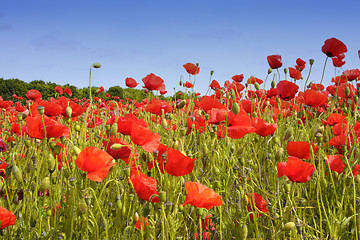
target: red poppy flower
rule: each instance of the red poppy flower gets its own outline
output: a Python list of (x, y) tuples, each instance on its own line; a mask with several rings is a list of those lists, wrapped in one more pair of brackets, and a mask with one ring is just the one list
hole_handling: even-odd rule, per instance
[[(52, 137), (57, 138), (61, 137), (65, 133), (69, 131), (68, 128), (57, 121), (50, 118), (45, 115), (43, 115), (44, 123), (45, 123), (46, 135), (47, 139)], [(39, 115), (34, 116), (36, 117), (29, 117), (29, 115), (26, 119), (26, 131), (29, 136), (35, 138), (39, 139), (43, 139), (44, 135), (43, 122), (42, 124), (41, 116)]]
[[(345, 83), (341, 83), (338, 87), (337, 94), (337, 96), (342, 98), (347, 99), (353, 98), (354, 94), (355, 96), (356, 91), (355, 87), (352, 84), (348, 83), (350, 84)], [(346, 88), (350, 89), (349, 90), (348, 96), (346, 93)]]
[(298, 91), (299, 87), (295, 84), (291, 82), (286, 80), (282, 80), (281, 82), (280, 80), (276, 87), (278, 96), (282, 99), (286, 101), (293, 99)]
[(300, 71), (302, 71), (305, 67), (306, 62), (301, 59), (302, 58), (297, 58), (296, 63), (296, 64), (295, 68)]
[(278, 169), (278, 177), (287, 176), (290, 180), (294, 182), (303, 183), (309, 181), (315, 169), (314, 165), (311, 164), (300, 159), (299, 158), (291, 156), (287, 158), (287, 162), (280, 162), (277, 167)]
[(346, 57), (345, 56), (344, 54), (339, 54), (341, 55), (332, 58), (332, 62), (334, 67), (338, 67), (339, 68), (343, 66), (346, 62), (342, 60)]
[(270, 68), (275, 69), (276, 69), (280, 68), (283, 64), (282, 65), (282, 60), (280, 55), (271, 55), (267, 57), (268, 65), (269, 63)]
[(183, 87), (189, 88), (193, 88), (195, 86), (193, 84), (188, 81), (185, 82), (187, 83), (183, 83)]
[(236, 82), (242, 82), (244, 78), (243, 74), (239, 74), (241, 75), (235, 75), (232, 77), (232, 81), (233, 80)]
[(96, 94), (99, 94), (104, 91), (104, 87), (102, 85), (96, 92)]
[(70, 90), (67, 86), (64, 90), (64, 92), (70, 96), (72, 96), (72, 93), (71, 88)]
[(193, 159), (186, 156), (179, 151), (175, 149), (169, 147), (167, 151), (167, 158), (165, 166), (165, 169), (168, 174), (175, 176), (183, 176), (188, 174), (192, 172), (196, 158)]
[(195, 75), (199, 73), (200, 68), (196, 65), (192, 63), (187, 63), (183, 65), (183, 66), (188, 73), (192, 75)]
[(311, 106), (315, 108), (323, 105), (327, 103), (328, 99), (328, 96), (322, 92), (311, 89), (309, 89), (305, 91), (303, 95), (304, 99), (304, 104)]
[(320, 84), (311, 83), (311, 88), (310, 89), (318, 91), (323, 91), (324, 89), (324, 85)]
[(335, 38), (329, 38), (331, 39), (327, 39), (322, 47), (322, 52), (331, 58), (347, 52), (347, 48), (345, 44), (339, 40)]
[(10, 106), (14, 103), (11, 101), (4, 101), (0, 100), (0, 108), (2, 108), (6, 110), (8, 110), (12, 107)]
[(218, 137), (222, 137), (225, 136), (226, 131), (227, 132), (227, 136), (233, 139), (239, 139), (246, 135), (247, 134), (256, 131), (256, 128), (252, 126), (252, 123), (250, 118), (247, 113), (243, 110), (239, 110), (241, 111), (233, 117), (231, 121), (229, 126), (227, 128), (223, 125), (219, 125), (218, 130)]
[(160, 143), (160, 138), (161, 138), (159, 133), (155, 133), (145, 127), (140, 125), (141, 124), (133, 123), (131, 133), (131, 139), (133, 143), (139, 145), (146, 151), (151, 153), (157, 149)]
[(204, 96), (199, 103), (199, 107), (202, 109), (206, 112), (212, 109), (212, 108), (225, 109), (225, 106), (223, 105), (217, 100), (212, 97), (208, 96)]
[[(108, 140), (104, 140), (104, 144), (106, 147), (106, 152), (110, 154), (114, 159), (119, 159), (123, 160), (126, 164), (129, 164), (130, 159), (134, 160), (138, 158), (138, 152), (136, 148), (132, 148), (127, 142), (120, 138), (115, 138), (114, 136), (110, 136), (112, 137)], [(115, 150), (111, 148), (114, 143), (119, 143), (117, 144), (126, 145), (119, 149)]]
[(12, 97), (16, 99), (19, 97), (15, 94), (13, 94)]
[(148, 226), (148, 219), (143, 217), (144, 216), (140, 216), (139, 215), (138, 220), (135, 224), (135, 227), (140, 230), (143, 229), (141, 230), (146, 230)]
[(173, 108), (171, 103), (153, 98), (152, 98), (150, 102), (146, 105), (145, 110), (147, 112), (153, 113), (154, 114), (160, 116), (164, 113), (165, 114), (170, 112)]
[(57, 86), (53, 89), (59, 94), (62, 95), (63, 94), (63, 90), (61, 86)]
[(41, 93), (37, 90), (36, 89), (32, 89), (28, 91), (26, 95), (26, 96), (28, 99), (36, 101), (41, 99), (42, 97)]
[(0, 152), (4, 152), (8, 150), (8, 147), (2, 139), (0, 139)]
[(58, 103), (58, 102), (40, 101), (39, 100), (39, 105), (44, 107), (44, 112), (46, 115), (51, 117), (58, 116), (63, 113), (64, 109)]
[(219, 83), (215, 80), (213, 80), (210, 85), (209, 85), (211, 89), (215, 90), (216, 89), (221, 89), (221, 87)]
[(360, 70), (358, 69), (350, 69), (352, 70), (347, 70), (342, 73), (345, 75), (346, 75), (348, 81), (352, 81), (360, 78)]
[(328, 118), (324, 121), (325, 120), (321, 121), (326, 125), (332, 126), (338, 123), (346, 122), (346, 116), (341, 115), (343, 114), (337, 113), (331, 113)]
[(113, 162), (113, 157), (106, 152), (98, 148), (90, 146), (82, 150), (78, 156), (75, 162), (77, 167), (81, 170), (87, 172), (87, 177), (91, 180), (98, 182), (103, 181), (108, 175), (109, 171), (111, 167), (117, 164), (116, 162)]
[(165, 91), (165, 87), (164, 80), (152, 73), (150, 74), (149, 74), (145, 77), (142, 80), (145, 85), (145, 86), (142, 87), (145, 88), (149, 90), (154, 90)]
[(327, 155), (328, 165), (329, 163), (330, 170), (334, 171), (340, 174), (341, 173), (342, 173), (345, 167), (345, 165), (342, 159), (344, 157), (341, 155)]
[(287, 69), (289, 69), (289, 73), (290, 77), (294, 79), (299, 80), (301, 79), (302, 75), (300, 71), (294, 68), (290, 67)]
[(158, 199), (159, 194), (157, 190), (156, 191), (157, 186), (157, 182), (154, 178), (150, 177), (138, 170), (136, 166), (135, 166), (131, 168), (130, 176), (130, 180), (135, 191), (140, 198), (146, 201), (150, 201), (150, 198), (154, 195), (158, 195), (154, 197), (153, 197), (151, 202), (160, 202), (159, 197)]
[(131, 88), (135, 88), (139, 83), (137, 83), (135, 79), (131, 78), (126, 78), (125, 81), (126, 86)]
[(221, 206), (223, 203), (220, 195), (216, 193), (213, 189), (207, 187), (197, 182), (185, 182), (185, 187), (187, 191), (187, 195), (185, 201), (182, 205), (184, 206), (188, 204), (200, 208), (205, 208), (208, 210), (216, 206)]
[(288, 155), (299, 158), (304, 159), (311, 159), (312, 155), (312, 151), (308, 142), (298, 141), (289, 141), (287, 145), (287, 151)]
[(256, 117), (252, 119), (252, 126), (256, 128), (255, 133), (263, 137), (273, 134), (276, 130), (277, 129), (276, 125), (269, 123), (262, 119), (258, 117)]
[(10, 211), (2, 207), (0, 207), (0, 221), (1, 223), (0, 230), (12, 225), (14, 225), (16, 222), (16, 216)]
[[(248, 198), (248, 203), (247, 207), (248, 211), (253, 211), (257, 212), (257, 217), (261, 217), (261, 213), (267, 213), (268, 211), (267, 207), (267, 203), (265, 199), (260, 195), (256, 193), (250, 193), (246, 195)], [(253, 219), (253, 215), (252, 213), (249, 215), (250, 219)]]

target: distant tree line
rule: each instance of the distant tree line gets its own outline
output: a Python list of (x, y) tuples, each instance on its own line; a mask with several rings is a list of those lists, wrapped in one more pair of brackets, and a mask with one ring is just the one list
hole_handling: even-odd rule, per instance
[[(54, 89), (58, 84), (50, 82), (45, 82), (42, 80), (34, 80), (28, 83), (18, 79), (6, 79), (0, 78), (0, 96), (5, 100), (15, 100), (13, 97), (13, 93), (20, 97), (23, 97), (26, 101), (26, 95), (27, 91), (31, 89), (35, 89), (41, 92), (43, 100), (47, 100), (52, 97), (55, 97), (57, 93)], [(92, 96), (100, 97), (106, 100), (112, 99), (116, 96), (120, 97), (120, 99), (124, 99), (128, 98), (136, 100), (139, 102), (143, 99), (148, 97), (152, 98), (155, 95), (151, 92), (145, 93), (145, 91), (143, 90), (128, 88), (122, 88), (119, 86), (114, 86), (99, 94), (95, 94), (100, 87), (92, 87)], [(78, 89), (77, 87), (67, 84), (65, 85), (60, 85), (64, 90), (67, 86), (72, 92), (72, 98), (82, 99), (83, 98), (89, 98), (89, 87)], [(161, 95), (158, 97), (161, 99), (167, 99)], [(111, 97), (106, 97), (107, 92)], [(64, 93), (65, 97), (67, 95)]]

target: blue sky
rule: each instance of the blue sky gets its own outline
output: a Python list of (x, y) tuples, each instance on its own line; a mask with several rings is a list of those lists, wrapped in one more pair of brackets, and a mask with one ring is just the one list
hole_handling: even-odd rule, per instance
[[(156, 1), (120, 1), (112, 0), (96, 1), (90, 0), (64, 1), (38, 1), (18, 0), (16, 1), (2, 1), (0, 11), (0, 78), (18, 78), (27, 82), (40, 79), (57, 83), (63, 85), (68, 83), (81, 88), (88, 86), (89, 65), (99, 61), (103, 67), (92, 72), (93, 86), (102, 86), (106, 89), (113, 86), (125, 87), (125, 78), (131, 77), (140, 82), (137, 89), (143, 86), (141, 79), (151, 72), (164, 79), (168, 93), (173, 95), (174, 89), (183, 90), (178, 84), (182, 75), (186, 81), (189, 77), (182, 65), (188, 62), (199, 63), (200, 71), (196, 81), (195, 90), (202, 93), (206, 92), (211, 70), (215, 71), (212, 77), (222, 84), (236, 74), (244, 74), (245, 80), (252, 75), (261, 79), (265, 79), (268, 67), (266, 56), (280, 53), (283, 60), (283, 67), (293, 67), (298, 56), (306, 61), (312, 58), (316, 61), (309, 81), (320, 82), (325, 56), (320, 50), (326, 39), (336, 37), (347, 45), (346, 63), (340, 71), (360, 67), (360, 62), (357, 52), (360, 48), (359, 13), (360, 1), (307, 1), (262, 1), (258, 0), (250, 1), (213, 0), (203, 1)], [(329, 84), (331, 78), (335, 74), (330, 60), (323, 83)], [(308, 62), (303, 73), (306, 78), (309, 67)]]

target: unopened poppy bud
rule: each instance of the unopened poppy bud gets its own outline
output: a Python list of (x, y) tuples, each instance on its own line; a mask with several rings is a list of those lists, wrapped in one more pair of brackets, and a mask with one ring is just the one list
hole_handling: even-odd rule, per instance
[(319, 133), (323, 134), (325, 129), (324, 126), (322, 126), (318, 127), (315, 131), (315, 135)]
[(133, 216), (133, 223), (135, 224), (139, 219), (139, 215), (136, 211), (135, 214)]
[(204, 208), (197, 208), (196, 211), (198, 216), (201, 217), (202, 216), (204, 212)]
[(280, 161), (282, 158), (284, 153), (284, 149), (283, 148), (279, 148), (276, 152), (275, 155), (275, 159), (276, 161)]
[(167, 129), (168, 125), (168, 123), (166, 119), (164, 118), (163, 117), (161, 124), (161, 125), (163, 129)]
[(110, 129), (110, 135), (115, 135), (117, 133), (118, 129), (118, 125), (115, 121), (115, 123), (113, 123)]
[(50, 179), (49, 177), (45, 177), (41, 183), (40, 184), (40, 190), (43, 194), (46, 190), (48, 190), (50, 186)]
[(345, 89), (345, 95), (348, 97), (350, 94), (350, 88), (347, 86)]
[(12, 165), (12, 170), (11, 170), (14, 177), (18, 182), (22, 182), (23, 178), (22, 180), (22, 174), (19, 168), (15, 165), (13, 167)]
[(288, 140), (292, 137), (293, 133), (293, 130), (290, 126), (289, 129), (288, 127), (284, 133), (283, 140), (283, 141), (287, 141)]
[(81, 151), (77, 146), (73, 146), (73, 152), (77, 157), (79, 155)]
[(22, 119), (24, 119), (29, 115), (29, 111), (27, 108), (26, 110), (22, 112)]
[(310, 65), (312, 66), (314, 63), (314, 59), (310, 59), (309, 62)]
[(57, 145), (53, 148), (53, 152), (55, 155), (59, 155), (61, 151), (61, 146)]
[(247, 238), (248, 233), (248, 229), (246, 224), (243, 224), (240, 228), (240, 235), (239, 233), (240, 237), (240, 240), (246, 240)]
[(145, 218), (147, 218), (149, 215), (151, 211), (152, 206), (151, 203), (152, 202), (146, 202), (143, 208), (142, 212), (142, 216)]
[(289, 222), (284, 225), (282, 230), (285, 231), (290, 231), (294, 229), (296, 225), (295, 224), (294, 222)]
[(69, 106), (67, 106), (66, 109), (66, 113), (69, 118), (71, 118), (72, 114), (72, 108)]
[(47, 162), (48, 166), (48, 170), (51, 174), (52, 173), (55, 171), (56, 166), (56, 162), (54, 157), (52, 153), (50, 153), (49, 152)]
[(179, 86), (183, 86), (183, 83), (181, 79), (179, 82)]
[(268, 74), (270, 74), (272, 72), (272, 68), (269, 68), (268, 70)]
[(43, 115), (45, 110), (46, 109), (42, 106), (39, 106), (37, 109), (40, 115)]
[(285, 68), (284, 69), (285, 76), (287, 74), (288, 70), (289, 69)]
[(80, 132), (81, 128), (79, 124), (78, 124), (76, 125), (75, 126), (75, 130), (76, 132)]
[(357, 103), (359, 98), (357, 95), (354, 95), (353, 98), (354, 103)]
[(285, 191), (288, 195), (289, 194), (291, 190), (291, 186), (288, 182), (286, 185), (285, 183)]
[(318, 132), (315, 136), (317, 142), (319, 145), (322, 141), (323, 143), (323, 134), (319, 133)]
[(276, 84), (274, 80), (271, 82), (271, 88), (275, 88), (276, 86)]
[(17, 121), (21, 121), (23, 118), (22, 119), (22, 115), (23, 114), (19, 113), (17, 115)]
[(102, 65), (98, 62), (95, 62), (92, 66), (95, 68), (100, 68), (101, 66)]
[(256, 90), (260, 90), (260, 86), (256, 81), (254, 84)]
[(26, 141), (24, 142), (26, 147), (29, 148), (31, 145), (31, 140), (30, 139), (26, 139), (28, 140), (24, 140)]
[(87, 212), (88, 208), (88, 206), (85, 200), (83, 199), (81, 199), (78, 205), (78, 208), (80, 212), (81, 213), (83, 214)]
[(210, 72), (211, 77), (214, 73), (214, 71), (212, 69)]
[(182, 109), (184, 106), (185, 108), (186, 102), (187, 101), (183, 100), (179, 102), (176, 107), (178, 109)]
[(161, 202), (165, 202), (167, 197), (167, 196), (166, 192), (162, 191), (160, 193), (160, 200)]
[(234, 102), (232, 106), (232, 111), (235, 115), (239, 113), (240, 111), (240, 107), (238, 103), (236, 102)]

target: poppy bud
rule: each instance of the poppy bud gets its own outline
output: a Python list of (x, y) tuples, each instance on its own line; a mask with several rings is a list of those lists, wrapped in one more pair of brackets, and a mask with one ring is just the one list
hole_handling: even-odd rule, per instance
[(80, 132), (81, 129), (80, 125), (76, 124), (75, 126), (75, 130), (76, 132)]
[(315, 131), (315, 135), (319, 133), (323, 134), (325, 129), (324, 126), (322, 126), (318, 127)]
[(182, 109), (186, 104), (186, 102), (187, 101), (183, 100), (182, 101), (178, 103), (176, 107), (178, 109)]
[(283, 140), (284, 141), (286, 141), (290, 139), (291, 138), (293, 133), (293, 130), (290, 126), (289, 129), (288, 127), (284, 133)]
[(276, 84), (274, 80), (271, 82), (271, 88), (275, 88), (276, 86)]
[(139, 215), (136, 211), (135, 214), (133, 216), (133, 223), (135, 224), (139, 219)]
[(42, 106), (39, 106), (37, 109), (40, 115), (43, 115), (45, 110), (46, 109)]
[(79, 155), (81, 151), (77, 146), (73, 146), (73, 152), (77, 157)]
[(15, 165), (13, 165), (11, 170), (14, 177), (18, 182), (22, 182), (23, 178), (22, 180), (22, 174), (19, 168)]
[(162, 128), (166, 130), (168, 126), (168, 123), (166, 119), (164, 118), (163, 117), (161, 124)]
[(78, 208), (80, 212), (81, 213), (83, 214), (87, 212), (88, 208), (88, 206), (85, 200), (83, 199), (81, 199), (78, 205)]
[(323, 134), (319, 133), (318, 132), (315, 136), (317, 142), (319, 145), (322, 141), (323, 143)]
[(55, 155), (59, 155), (61, 151), (61, 146), (57, 145), (53, 148), (53, 152)]
[(276, 152), (275, 155), (275, 159), (276, 161), (280, 161), (281, 160), (284, 153), (284, 149), (283, 148), (279, 148)]
[(19, 113), (17, 115), (17, 121), (21, 121), (23, 118), (22, 119), (22, 115), (23, 114)]
[(285, 68), (284, 69), (285, 76), (287, 74), (288, 70), (289, 69)]
[(105, 124), (105, 129), (108, 133), (110, 131), (111, 127), (108, 123), (106, 126)]
[(314, 59), (310, 59), (309, 62), (310, 65), (313, 65), (314, 63)]
[(296, 225), (295, 224), (294, 222), (289, 222), (284, 225), (282, 230), (285, 231), (290, 231), (294, 229)]
[(97, 62), (93, 64), (92, 63), (92, 67), (96, 68), (100, 68), (101, 66), (101, 64)]
[(348, 97), (350, 94), (350, 88), (347, 86), (345, 89), (345, 95)]
[(25, 145), (28, 149), (31, 145), (31, 141), (32, 140), (28, 139), (26, 140), (25, 141)]
[(69, 106), (67, 106), (66, 109), (66, 113), (69, 118), (71, 118), (72, 114), (72, 108)]
[(22, 119), (24, 119), (29, 115), (29, 111), (27, 108), (26, 110), (22, 112)]
[(269, 68), (268, 70), (268, 74), (270, 74), (272, 72), (272, 68)]
[(240, 239), (243, 240), (247, 239), (248, 231), (247, 225), (245, 224), (243, 224), (240, 228)]
[(235, 115), (239, 113), (240, 109), (240, 107), (238, 103), (236, 102), (234, 102), (232, 106), (232, 111)]
[(55, 171), (56, 166), (56, 162), (54, 157), (53, 154), (49, 153), (48, 156), (47, 162), (48, 164), (48, 170), (51, 174), (52, 173)]
[(357, 95), (354, 95), (353, 98), (354, 103), (357, 103), (359, 98)]
[(211, 77), (214, 73), (214, 71), (212, 69), (210, 72)]
[(255, 112), (254, 112), (251, 114), (252, 118), (256, 118), (257, 117), (257, 113)]
[(196, 211), (198, 216), (201, 217), (202, 216), (204, 212), (204, 208), (197, 208)]
[(48, 188), (49, 190), (50, 184), (50, 179), (49, 177), (45, 177), (41, 183), (40, 184), (40, 190), (43, 194)]
[(151, 211), (152, 206), (151, 203), (152, 202), (146, 202), (143, 208), (142, 215), (144, 218), (147, 218), (149, 215)]
[(110, 135), (115, 135), (117, 133), (118, 129), (118, 125), (115, 121), (115, 123), (113, 123), (110, 129)]
[(254, 84), (256, 90), (260, 90), (260, 86), (256, 81)]
[(285, 183), (285, 191), (288, 195), (289, 194), (291, 190), (291, 186), (288, 182), (286, 185)]

